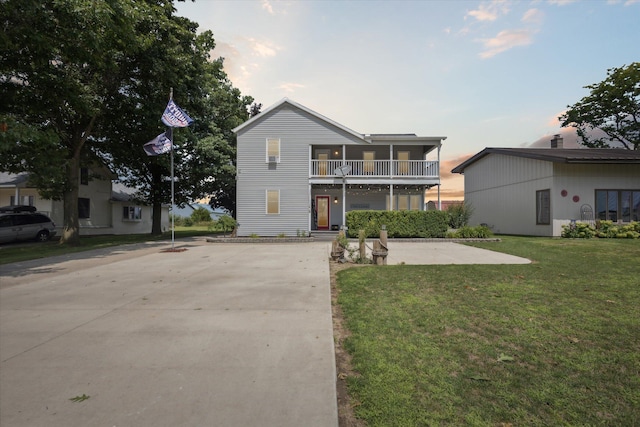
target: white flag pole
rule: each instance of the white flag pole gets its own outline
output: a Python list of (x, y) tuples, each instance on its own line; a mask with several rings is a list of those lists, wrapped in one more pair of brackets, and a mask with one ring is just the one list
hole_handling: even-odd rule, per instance
[[(169, 127), (171, 147), (171, 208), (172, 218), (171, 237), (172, 235), (171, 244), (171, 249), (174, 250), (175, 232), (175, 216), (174, 193), (174, 157), (173, 153), (174, 149), (173, 138), (173, 128)], [(173, 87), (170, 90), (170, 102), (173, 97)]]

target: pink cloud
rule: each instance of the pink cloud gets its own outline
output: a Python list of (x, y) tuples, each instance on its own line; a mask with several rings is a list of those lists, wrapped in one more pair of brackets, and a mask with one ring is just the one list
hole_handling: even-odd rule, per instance
[(484, 51), (480, 53), (480, 57), (484, 59), (490, 58), (498, 54), (518, 46), (525, 46), (532, 43), (534, 31), (525, 29), (521, 29), (519, 30), (505, 30), (500, 32), (494, 38), (481, 40), (484, 46)]

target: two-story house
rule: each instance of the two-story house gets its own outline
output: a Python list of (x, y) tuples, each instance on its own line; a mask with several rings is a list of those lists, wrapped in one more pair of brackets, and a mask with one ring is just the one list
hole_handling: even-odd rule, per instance
[(425, 191), (437, 186), (439, 200), (440, 177), (439, 172), (440, 148), (445, 137), (423, 137), (412, 134), (360, 134), (285, 97), (278, 102), (234, 129), (237, 136), (237, 193), (236, 208), (239, 236), (257, 235), (261, 236), (294, 235), (310, 231), (337, 230), (345, 224), (346, 212), (353, 210), (425, 210)]

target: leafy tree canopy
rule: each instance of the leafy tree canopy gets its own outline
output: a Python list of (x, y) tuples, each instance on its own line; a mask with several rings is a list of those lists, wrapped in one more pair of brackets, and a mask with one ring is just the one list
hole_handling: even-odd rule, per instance
[[(618, 148), (623, 147), (630, 150), (640, 150), (640, 62), (635, 62), (627, 66), (609, 69), (607, 73), (607, 78), (600, 83), (584, 86), (592, 92), (568, 108), (559, 118), (562, 127), (575, 127), (583, 145), (590, 148)], [(593, 136), (601, 134), (597, 130), (603, 132), (604, 136)]]

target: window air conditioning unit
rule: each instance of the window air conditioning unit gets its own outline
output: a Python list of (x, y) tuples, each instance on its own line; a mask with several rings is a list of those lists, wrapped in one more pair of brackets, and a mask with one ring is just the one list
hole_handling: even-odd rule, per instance
[(275, 163), (279, 162), (279, 156), (268, 156), (268, 162), (271, 163)]

